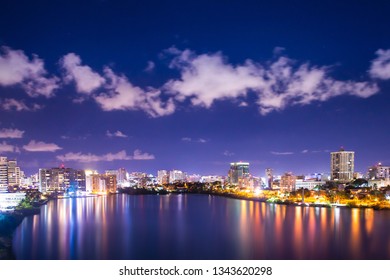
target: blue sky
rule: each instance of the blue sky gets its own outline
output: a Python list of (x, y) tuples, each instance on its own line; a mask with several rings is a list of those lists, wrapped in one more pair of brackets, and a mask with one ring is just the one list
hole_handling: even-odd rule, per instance
[(36, 173), (39, 167), (52, 167), (61, 164), (77, 168), (95, 168), (101, 170), (124, 167), (130, 171), (155, 172), (159, 169), (180, 169), (192, 173), (226, 175), (230, 161), (250, 161), (252, 174), (263, 177), (265, 168), (271, 167), (278, 173), (290, 171), (299, 174), (330, 171), (330, 153), (342, 146), (355, 152), (355, 170), (363, 172), (378, 161), (390, 165), (388, 143), (390, 71), (389, 3), (382, 1), (275, 1), (193, 1), (66, 1), (2, 1), (0, 18), (0, 154), (17, 160), (27, 174)]

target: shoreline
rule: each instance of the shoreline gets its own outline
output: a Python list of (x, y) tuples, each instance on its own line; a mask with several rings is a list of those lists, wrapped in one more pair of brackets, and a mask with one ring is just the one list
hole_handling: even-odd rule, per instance
[(38, 208), (24, 209), (16, 210), (13, 212), (0, 212), (0, 260), (15, 260), (15, 254), (14, 256), (12, 245), (13, 235), (18, 226), (22, 223), (25, 217), (41, 213), (40, 212), (40, 207)]

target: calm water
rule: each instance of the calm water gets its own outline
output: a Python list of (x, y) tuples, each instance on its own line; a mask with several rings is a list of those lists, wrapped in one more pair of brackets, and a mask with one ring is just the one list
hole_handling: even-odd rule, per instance
[(356, 209), (297, 207), (271, 204), (202, 195), (136, 196), (119, 195), (106, 197), (67, 199), (52, 201), (41, 209), (41, 214), (26, 218), (16, 231), (13, 242), (15, 255), (19, 259), (390, 259), (390, 211), (360, 210)]

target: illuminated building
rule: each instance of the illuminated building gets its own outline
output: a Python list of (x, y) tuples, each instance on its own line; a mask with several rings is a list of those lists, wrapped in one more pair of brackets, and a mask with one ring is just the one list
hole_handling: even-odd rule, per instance
[(280, 183), (280, 190), (283, 191), (292, 192), (290, 191), (295, 191), (296, 185), (296, 176), (294, 176), (290, 171), (289, 173), (285, 173), (285, 174), (281, 176)]
[(237, 162), (235, 163), (230, 163), (230, 169), (228, 173), (228, 175), (229, 183), (233, 185), (238, 185), (240, 186), (245, 185), (244, 183), (250, 175), (249, 172), (249, 163), (245, 162)]
[(383, 179), (385, 180), (390, 178), (390, 167), (388, 166), (384, 166), (380, 163), (369, 168), (368, 173), (368, 179), (374, 180), (375, 179)]
[(157, 180), (158, 184), (165, 184), (169, 183), (169, 178), (168, 171), (166, 170), (158, 170), (157, 175)]
[(0, 193), (0, 212), (3, 211), (11, 211), (25, 198), (26, 194), (27, 193)]
[(0, 157), (0, 192), (4, 192), (7, 191), (8, 187), (8, 162), (7, 157)]
[(342, 148), (337, 152), (331, 152), (331, 180), (335, 180), (343, 182), (347, 182), (353, 179), (354, 167), (354, 152), (352, 151), (346, 151)]
[(10, 160), (9, 158), (8, 163), (8, 186), (19, 186), (21, 182), (21, 173), (20, 169), (17, 165), (17, 161), (15, 160)]
[(117, 179), (116, 175), (112, 174), (91, 174), (87, 176), (89, 177), (88, 181), (91, 185), (91, 189), (92, 193), (106, 193), (110, 192), (112, 193), (116, 192), (117, 188)]
[(172, 170), (170, 171), (169, 172), (169, 183), (182, 182), (184, 182), (186, 178), (186, 174), (182, 171), (178, 170)]
[(62, 193), (68, 191), (73, 191), (71, 192), (80, 191), (86, 191), (86, 185), (85, 170), (77, 170), (70, 168), (66, 168), (62, 166), (58, 168), (44, 169), (39, 169), (39, 189), (42, 193), (46, 193), (58, 192)]

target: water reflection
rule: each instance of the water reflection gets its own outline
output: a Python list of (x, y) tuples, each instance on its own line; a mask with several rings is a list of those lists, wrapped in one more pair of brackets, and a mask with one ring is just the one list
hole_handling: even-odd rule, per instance
[(268, 204), (257, 202), (202, 195), (183, 195), (147, 196), (134, 196), (122, 195), (92, 198), (64, 199), (50, 202), (41, 209), (41, 214), (26, 218), (14, 234), (14, 251), (18, 259), (388, 259), (390, 255), (390, 229), (387, 225), (390, 219), (390, 211), (375, 211), (371, 209), (357, 209), (298, 207)]

